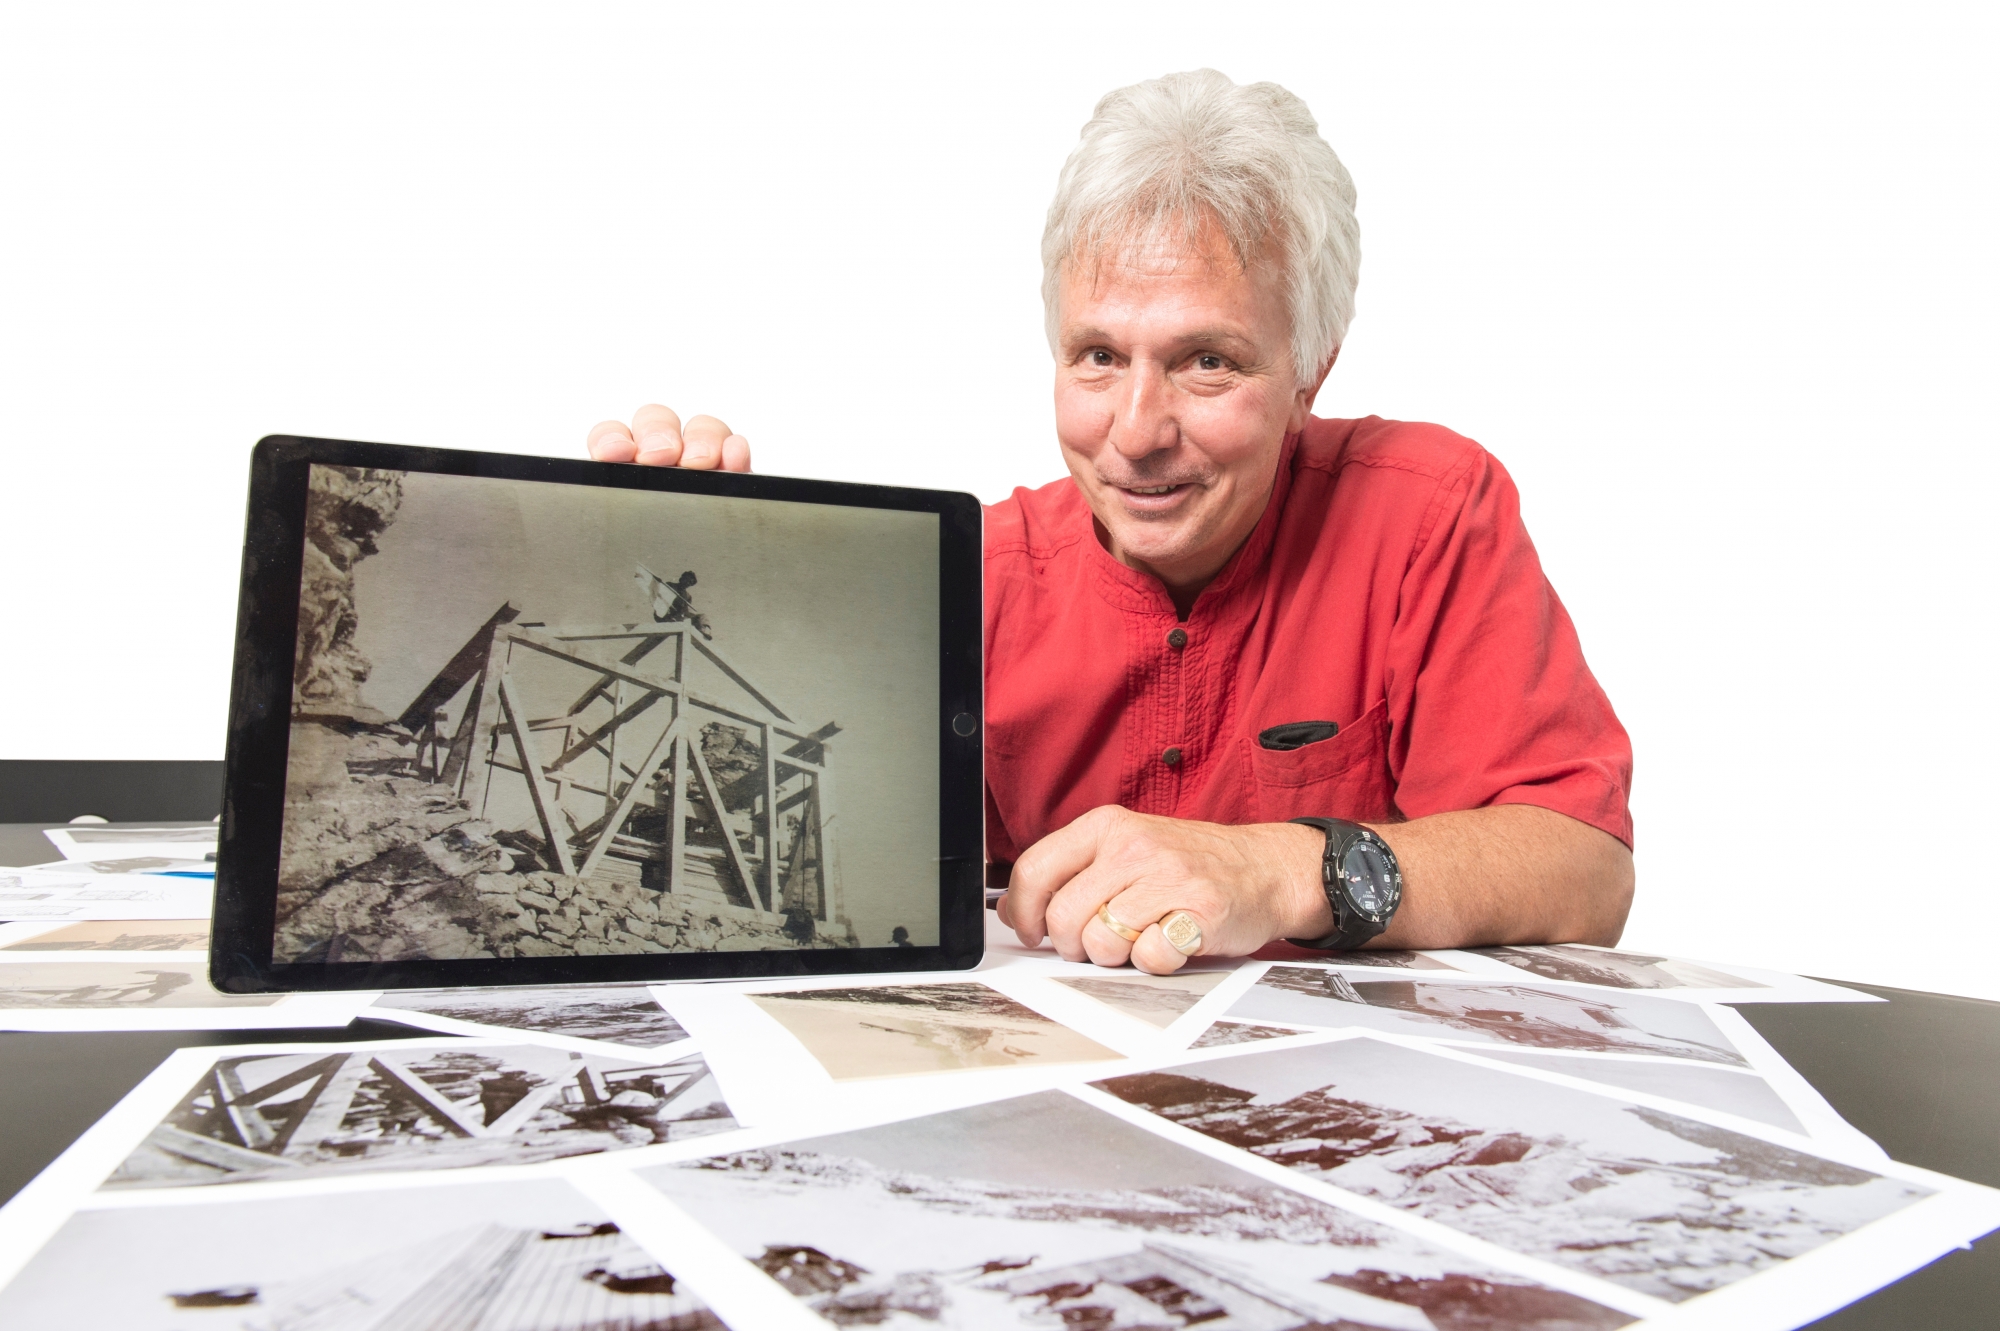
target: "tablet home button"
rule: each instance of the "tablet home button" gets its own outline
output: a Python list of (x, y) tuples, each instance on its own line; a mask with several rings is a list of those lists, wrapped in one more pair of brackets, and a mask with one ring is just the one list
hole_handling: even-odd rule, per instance
[(951, 727), (954, 732), (961, 737), (970, 737), (975, 733), (978, 727), (978, 720), (974, 715), (968, 712), (960, 712), (953, 717)]

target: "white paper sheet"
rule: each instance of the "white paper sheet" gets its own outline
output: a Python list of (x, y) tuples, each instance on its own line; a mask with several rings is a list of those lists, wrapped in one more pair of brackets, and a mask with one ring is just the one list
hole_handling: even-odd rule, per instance
[(365, 1016), (449, 1034), (495, 1038), (507, 1035), (582, 1052), (663, 1058), (693, 1051), (688, 1033), (666, 1012), (646, 984), (536, 986), (387, 991), (377, 997)]
[(235, 995), (219, 993), (207, 981), (207, 954), (179, 952), (17, 952), (0, 949), (0, 1030), (60, 1032), (267, 1029), (347, 1026), (376, 996), (370, 991), (299, 994)]
[(218, 846), (219, 826), (210, 824), (176, 828), (135, 828), (82, 824), (44, 829), (44, 835), (66, 860), (109, 860), (142, 857), (201, 860)]
[(148, 874), (100, 874), (70, 871), (66, 866), (0, 869), (0, 920), (178, 919), (207, 917), (211, 914), (214, 886), (212, 877), (183, 877)]

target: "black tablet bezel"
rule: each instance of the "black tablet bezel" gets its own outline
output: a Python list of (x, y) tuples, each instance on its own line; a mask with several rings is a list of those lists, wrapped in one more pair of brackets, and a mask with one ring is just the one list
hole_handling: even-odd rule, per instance
[[(982, 515), (976, 499), (963, 493), (299, 437), (269, 436), (253, 449), (231, 694), (210, 965), (214, 987), (229, 993), (490, 985), (633, 982), (968, 969), (983, 955), (983, 725), (961, 736), (951, 722), (962, 713), (982, 719)], [(309, 467), (314, 464), (933, 513), (939, 517), (939, 944), (929, 946), (489, 959), (274, 964), (274, 924), (290, 729)]]

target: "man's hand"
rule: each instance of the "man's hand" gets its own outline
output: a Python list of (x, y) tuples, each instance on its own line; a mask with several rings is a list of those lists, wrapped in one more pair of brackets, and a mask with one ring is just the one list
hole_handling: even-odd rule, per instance
[(590, 430), (586, 445), (593, 460), (655, 466), (677, 466), (690, 469), (747, 472), (751, 469), (749, 441), (716, 418), (702, 414), (684, 423), (670, 408), (655, 404), (642, 407), (635, 414), (630, 426), (618, 421), (604, 421)]
[[(1204, 932), (1199, 955), (1245, 956), (1278, 939), (1323, 937), (1334, 925), (1320, 877), (1325, 836), (1314, 828), (1285, 823), (1234, 827), (1144, 815), (1109, 806), (1094, 810), (1031, 846), (1017, 861), (999, 915), (1030, 948), (1049, 938), (1065, 959), (1169, 974), (1186, 961), (1165, 939), (1157, 921), (1179, 909), (1192, 914)], [(1633, 897), (1632, 852), (1596, 827), (1540, 807), (1518, 804), (1438, 814), (1396, 824), (1368, 824), (1395, 851), (1404, 880), (1404, 902), (1389, 929), (1368, 946), (1423, 949), (1562, 942), (1617, 943)], [(1143, 934), (1129, 943), (1095, 916), (1107, 903), (1114, 920)]]
[[(1203, 931), (1198, 955), (1245, 956), (1278, 937), (1317, 937), (1331, 930), (1331, 912), (1319, 881), (1324, 835), (1313, 828), (1285, 823), (1229, 826), (1134, 813), (1114, 805), (1097, 808), (1031, 846), (1016, 862), (999, 914), (1028, 947), (1038, 946), (1046, 935), (1065, 959), (1118, 967), (1129, 961), (1139, 969), (1161, 975), (1179, 969), (1188, 960), (1166, 940), (1158, 921), (1180, 909), (1192, 915)], [(1106, 905), (1117, 922), (1144, 932), (1130, 943), (1096, 917)]]

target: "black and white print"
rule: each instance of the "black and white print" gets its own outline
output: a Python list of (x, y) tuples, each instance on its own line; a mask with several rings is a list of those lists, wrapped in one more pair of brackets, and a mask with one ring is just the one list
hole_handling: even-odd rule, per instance
[(164, 1187), (277, 1179), (298, 1180), (364, 1172), (525, 1164), (675, 1141), (731, 1129), (737, 1126), (705, 1062), (697, 1056), (655, 1065), (537, 1047), (465, 1044), (393, 1046), (219, 1058), (107, 1180), (106, 1188)]
[(1327, 1028), (1356, 1027), (1428, 1038), (1586, 1052), (1663, 1056), (1744, 1067), (1745, 1060), (1707, 1014), (1691, 1003), (1637, 994), (1611, 994), (1490, 982), (1352, 979), (1334, 971), (1275, 964), (1225, 1015), (1234, 1018)]
[(837, 987), (752, 994), (749, 1000), (784, 1027), (836, 1081), (907, 1076), (975, 1069), (1091, 1062), (1118, 1058), (1119, 1054), (982, 983)]
[(1139, 973), (1111, 973), (1100, 976), (1055, 976), (1056, 982), (1155, 1027), (1165, 1028), (1189, 1010), (1228, 975), (1221, 971), (1184, 971), (1172, 975), (1156, 976)]
[(687, 1032), (663, 1009), (644, 984), (584, 986), (537, 986), (391, 991), (374, 1000), (373, 1007), (392, 1019), (397, 1011), (419, 1012), (479, 1025), (588, 1039), (638, 1049), (656, 1048), (688, 1039)]
[(1546, 979), (1625, 989), (1759, 989), (1768, 985), (1699, 964), (1665, 957), (1575, 944), (1550, 945), (1494, 947), (1474, 950), (1474, 955), (1487, 957)]
[(1311, 1047), (1247, 1053), (1099, 1082), (1103, 1090), (1221, 1142), (1527, 1255), (1575, 1269), (1662, 1299), (1678, 1302), (1769, 1269), (1929, 1196), (1927, 1189), (1678, 1116), (1363, 1036)]
[[(385, 1192), (346, 1192), (199, 1206), (164, 1206), (85, 1211), (72, 1217), (0, 1293), (0, 1326), (75, 1331), (604, 1331), (717, 1331), (723, 1325), (695, 1294), (568, 1184), (555, 1179)], [(117, 1279), (105, 1279), (107, 1264), (115, 1264)]]
[(519, 957), (870, 947), (937, 942), (938, 529), (936, 515), (315, 465), (310, 474), (274, 949), (278, 962)]
[(1277, 1186), (1161, 1138), (1060, 1092), (1046, 1092), (878, 1127), (638, 1173), (812, 1309), (837, 1325), (937, 1326), (947, 1328), (1087, 1328), (1110, 1331), (1190, 1327), (1286, 1331), (1333, 1327), (1402, 1331), (1577, 1331), (1626, 1325), (1630, 1316), (1493, 1269)]

